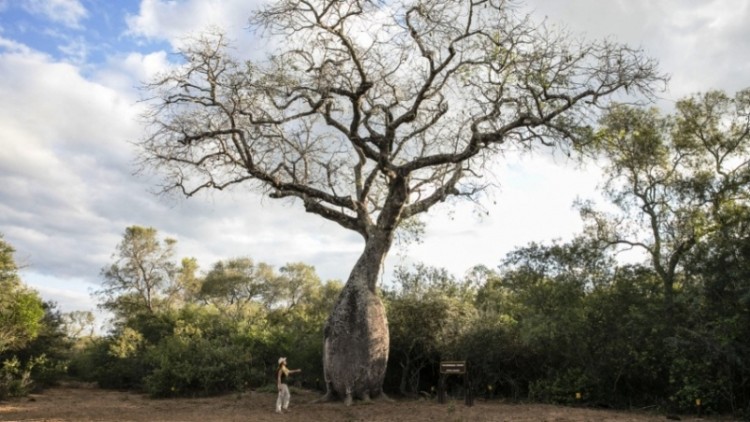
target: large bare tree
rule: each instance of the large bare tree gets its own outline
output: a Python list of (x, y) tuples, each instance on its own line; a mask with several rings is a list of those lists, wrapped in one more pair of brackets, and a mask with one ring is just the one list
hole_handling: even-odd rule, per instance
[(165, 188), (190, 196), (203, 189), (223, 189), (242, 182), (274, 198), (296, 198), (306, 210), (362, 235), (365, 246), (325, 327), (324, 362), (327, 398), (364, 399), (381, 395), (389, 345), (388, 328), (383, 306), (376, 292), (379, 272), (400, 223), (453, 196), (473, 196), (483, 187), (480, 177), (489, 163), (509, 145), (570, 145), (586, 133), (600, 103), (619, 91), (650, 93), (655, 82), (662, 80), (654, 63), (637, 50), (608, 41), (584, 42), (535, 24), (517, 13), (517, 6), (505, 0), (281, 0), (265, 6), (250, 20), (276, 52), (263, 62), (243, 62), (233, 57), (222, 34), (204, 36), (182, 49), (183, 65), (148, 85), (152, 94), (151, 133), (142, 143), (145, 166), (158, 169), (166, 176)]

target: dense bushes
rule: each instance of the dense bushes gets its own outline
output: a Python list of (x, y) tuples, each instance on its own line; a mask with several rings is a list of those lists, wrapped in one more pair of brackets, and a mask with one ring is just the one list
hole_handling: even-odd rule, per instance
[[(130, 388), (142, 390), (155, 397), (203, 396), (260, 387), (272, 382), (278, 356), (289, 355), (293, 365), (305, 368), (304, 374), (293, 378), (309, 386), (321, 385), (322, 371), (321, 341), (323, 324), (342, 285), (337, 282), (322, 283), (311, 266), (299, 263), (289, 264), (277, 270), (264, 263), (254, 263), (249, 257), (217, 262), (205, 275), (198, 275), (196, 260), (184, 259), (180, 268), (172, 259), (174, 240), (159, 240), (157, 230), (132, 227), (127, 229), (118, 251), (117, 262), (101, 271), (105, 279), (104, 288), (98, 292), (102, 306), (114, 315), (113, 328), (105, 337), (93, 340), (84, 347), (71, 363), (71, 374), (108, 388)], [(142, 265), (156, 269), (148, 275), (129, 270)]]
[[(440, 284), (426, 275), (431, 271), (417, 267), (410, 275), (420, 274), (428, 289), (417, 304), (407, 277), (397, 278), (397, 286), (386, 293), (392, 323), (414, 325), (391, 329), (392, 343), (387, 390), (416, 394), (436, 387), (439, 360), (467, 360), (475, 394), (557, 403), (626, 408), (656, 408), (687, 413), (696, 411), (696, 400), (700, 400), (703, 412), (724, 412), (748, 415), (750, 368), (745, 362), (750, 344), (747, 277), (738, 278), (741, 268), (724, 265), (721, 272), (732, 272), (731, 288), (717, 294), (717, 270), (699, 273), (701, 256), (692, 257), (691, 273), (683, 273), (669, 313), (665, 309), (666, 304), (660, 279), (649, 268), (637, 265), (618, 265), (593, 248), (583, 252), (580, 240), (567, 244), (533, 245), (515, 250), (497, 271), (484, 270), (478, 284), (475, 276)], [(472, 307), (466, 318), (438, 311), (436, 303), (445, 303), (452, 298)], [(409, 369), (418, 368), (422, 376), (408, 375), (409, 379), (419, 379), (418, 386), (399, 383)], [(440, 336), (443, 329), (457, 323), (463, 327)], [(458, 296), (445, 292), (455, 291), (459, 285), (465, 293)], [(589, 263), (571, 258), (587, 256)], [(736, 266), (745, 267), (745, 261), (736, 261)], [(420, 334), (423, 327), (430, 335)], [(425, 312), (410, 310), (416, 306)], [(397, 312), (406, 306), (407, 313)]]
[[(433, 394), (438, 382), (440, 360), (467, 360), (472, 388), (477, 396), (624, 408), (658, 408), (691, 413), (700, 398), (703, 411), (750, 415), (750, 272), (750, 237), (736, 234), (714, 236), (693, 250), (680, 273), (668, 306), (661, 278), (648, 266), (617, 264), (593, 242), (583, 239), (548, 245), (532, 244), (511, 252), (496, 271), (477, 266), (462, 278), (422, 265), (398, 270), (382, 292), (390, 320), (391, 348), (385, 391), (402, 395)], [(304, 369), (291, 380), (312, 388), (322, 388), (322, 327), (342, 285), (338, 282), (322, 282), (311, 267), (297, 263), (276, 269), (245, 258), (219, 263), (201, 277), (193, 260), (160, 283), (147, 303), (126, 287), (102, 301), (115, 315), (111, 332), (102, 337), (79, 337), (75, 343), (63, 333), (61, 317), (51, 305), (33, 302), (42, 312), (22, 325), (15, 345), (0, 352), (0, 396), (25, 394), (32, 387), (56, 382), (63, 373), (110, 388), (142, 390), (155, 397), (200, 396), (261, 388), (271, 383), (278, 356), (289, 356), (291, 366)], [(462, 382), (456, 380), (453, 392), (461, 392)], [(29, 298), (34, 292), (21, 290)]]
[[(747, 412), (749, 369), (744, 362), (750, 342), (746, 286), (734, 280), (731, 287), (717, 269), (698, 265), (705, 258), (697, 252), (675, 293), (669, 313), (665, 312), (664, 292), (659, 278), (648, 266), (617, 264), (593, 244), (580, 239), (566, 244), (532, 245), (513, 251), (497, 270), (476, 267), (463, 278), (457, 278), (443, 270), (421, 266), (398, 269), (393, 280), (382, 292), (390, 318), (391, 348), (385, 391), (408, 396), (433, 392), (438, 385), (440, 360), (467, 360), (475, 396), (624, 408), (658, 408), (682, 412), (694, 412), (697, 398), (706, 412)], [(342, 285), (336, 282), (322, 283), (310, 268), (297, 263), (280, 271), (248, 260), (215, 267), (211, 282), (225, 288), (198, 290), (192, 298), (185, 296), (180, 303), (120, 316), (109, 336), (91, 341), (71, 363), (71, 372), (109, 388), (138, 388), (156, 397), (209, 395), (269, 385), (279, 355), (288, 355), (293, 366), (303, 368), (303, 374), (292, 379), (308, 387), (322, 388), (321, 344), (323, 323)], [(738, 267), (722, 266), (720, 270), (740, 277), (745, 263), (737, 261)], [(227, 268), (240, 269), (246, 280)], [(459, 380), (454, 391), (462, 391)]]
[[(382, 293), (390, 318), (391, 348), (385, 391), (409, 396), (433, 391), (438, 385), (440, 360), (468, 360), (474, 393), (481, 396), (625, 408), (658, 407), (672, 411), (691, 412), (700, 398), (704, 411), (746, 413), (750, 372), (743, 359), (748, 348), (747, 286), (736, 280), (728, 284), (725, 277), (741, 277), (745, 261), (719, 268), (705, 267), (705, 256), (697, 250), (675, 290), (668, 313), (661, 279), (646, 265), (618, 265), (594, 243), (581, 238), (565, 244), (531, 245), (513, 251), (496, 271), (478, 267), (459, 279), (443, 270), (426, 267), (400, 268)], [(165, 301), (155, 296), (152, 309), (142, 306), (120, 315), (110, 335), (90, 343), (70, 366), (105, 387), (141, 389), (157, 397), (209, 395), (264, 386), (271, 382), (277, 356), (288, 355), (293, 366), (304, 368), (303, 375), (292, 379), (308, 387), (322, 387), (321, 343), (323, 323), (342, 285), (337, 282), (322, 283), (308, 265), (291, 264), (278, 271), (244, 258), (215, 266), (205, 277), (189, 277), (197, 286), (191, 295), (183, 294), (180, 300)], [(204, 279), (212, 284), (209, 288), (199, 288)], [(117, 297), (107, 303), (118, 305)]]
[(26, 395), (32, 389), (55, 383), (65, 371), (68, 345), (62, 330), (62, 324), (59, 313), (54, 308), (54, 304), (43, 302), (37, 293), (23, 284), (18, 275), (18, 269), (14, 260), (12, 247), (0, 236), (0, 400), (10, 397)]
[[(40, 302), (39, 307), (42, 311), (42, 315), (36, 322), (39, 326), (38, 331), (25, 342), (0, 351), (0, 400), (9, 397), (23, 396), (34, 390), (54, 385), (65, 376), (70, 353), (70, 343), (59, 325), (59, 315), (52, 304)], [(0, 330), (5, 330), (6, 326), (0, 326)], [(8, 324), (6, 320), (0, 325)]]
[(250, 362), (247, 350), (241, 342), (234, 341), (232, 337), (216, 337), (204, 332), (195, 325), (180, 323), (175, 329), (174, 335), (165, 338), (148, 351), (146, 360), (154, 370), (144, 378), (144, 389), (153, 396), (209, 395), (231, 391), (242, 390), (249, 379)]

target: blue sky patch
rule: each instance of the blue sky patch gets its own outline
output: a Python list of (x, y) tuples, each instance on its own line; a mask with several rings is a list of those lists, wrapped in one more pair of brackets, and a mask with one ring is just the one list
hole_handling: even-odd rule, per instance
[(108, 57), (119, 53), (137, 51), (145, 53), (158, 49), (169, 49), (169, 43), (148, 41), (128, 34), (127, 17), (138, 13), (140, 0), (118, 0), (115, 6), (108, 0), (85, 0), (81, 2), (59, 2), (77, 7), (72, 11), (61, 6), (56, 9), (41, 4), (59, 3), (39, 0), (25, 0), (17, 2), (7, 3), (4, 8), (0, 8), (0, 37), (9, 39), (51, 56), (54, 60), (70, 62), (79, 65), (93, 65), (104, 63)]

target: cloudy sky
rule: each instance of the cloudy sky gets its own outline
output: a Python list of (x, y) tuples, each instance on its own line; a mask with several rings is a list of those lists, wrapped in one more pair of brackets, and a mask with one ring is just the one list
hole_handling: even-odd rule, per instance
[[(278, 265), (298, 261), (314, 264), (323, 279), (345, 279), (363, 245), (359, 237), (319, 218), (305, 214), (300, 206), (260, 198), (241, 189), (203, 195), (187, 200), (169, 199), (153, 195), (155, 180), (133, 175), (134, 141), (141, 137), (139, 86), (176, 59), (172, 53), (187, 35), (211, 26), (221, 26), (236, 42), (236, 50), (261, 55), (262, 47), (248, 30), (247, 19), (259, 0), (0, 0), (0, 232), (15, 248), (24, 281), (48, 299), (57, 301), (63, 311), (92, 309), (96, 306), (88, 293), (98, 285), (100, 268), (113, 261), (111, 256), (127, 225), (151, 226), (178, 240), (178, 256), (195, 256), (204, 270), (221, 258), (244, 256)], [(719, 88), (732, 92), (750, 85), (750, 1), (740, 0), (529, 0), (525, 8), (537, 18), (592, 38), (609, 37), (638, 47), (659, 60), (662, 70), (671, 75), (671, 83), (658, 104), (667, 109), (675, 100), (693, 92)], [(600, 177), (595, 168), (580, 169), (548, 157), (508, 158), (499, 163), (495, 177), (498, 187), (483, 204), (488, 214), (480, 216), (471, 205), (438, 208), (430, 212), (424, 242), (404, 249), (393, 248), (383, 280), (387, 280), (394, 264), (419, 261), (446, 268), (459, 276), (474, 264), (497, 265), (507, 251), (530, 242), (569, 238), (581, 229), (579, 218), (571, 206), (576, 197), (590, 198)]]

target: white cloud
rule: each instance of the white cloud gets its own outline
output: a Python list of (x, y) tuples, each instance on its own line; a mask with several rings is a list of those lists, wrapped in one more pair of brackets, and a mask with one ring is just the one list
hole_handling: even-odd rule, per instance
[(670, 91), (678, 98), (699, 91), (705, 91), (711, 89), (724, 89), (731, 92), (744, 88), (750, 85), (747, 75), (750, 70), (750, 46), (746, 41), (750, 36), (750, 30), (746, 23), (750, 20), (750, 4), (743, 0), (715, 0), (711, 2), (696, 2), (690, 7), (677, 7), (678, 3), (674, 4), (675, 8), (668, 18), (669, 26), (664, 30), (663, 39), (668, 47), (663, 50), (665, 68), (674, 75)]
[[(90, 118), (113, 108), (120, 113), (128, 109), (131, 104), (123, 104), (117, 92), (90, 82), (81, 76), (79, 68), (71, 64), (54, 61), (50, 58), (40, 53), (19, 49), (19, 53), (3, 54), (0, 64), (4, 76), (1, 82), (3, 117), (5, 121), (2, 127), (16, 127), (33, 133), (35, 141), (44, 146), (64, 144), (66, 149), (70, 147), (107, 149), (110, 153), (124, 148), (111, 149), (102, 142), (102, 138), (109, 139), (127, 136), (126, 125), (128, 114), (120, 114), (121, 118), (104, 120)], [(132, 126), (129, 133), (133, 133)]]
[(1, 37), (0, 38), (0, 49), (4, 50), (9, 53), (15, 53), (32, 54), (32, 50), (25, 45), (17, 42), (13, 40)]
[(184, 42), (186, 38), (211, 28), (221, 28), (232, 40), (243, 40), (238, 47), (239, 51), (257, 52), (257, 48), (248, 49), (247, 41), (251, 38), (248, 31), (250, 15), (261, 2), (256, 0), (189, 0), (178, 2), (166, 0), (142, 0), (138, 14), (126, 17), (130, 35), (157, 40), (166, 40), (175, 48), (179, 48)]
[(583, 33), (589, 38), (612, 37), (617, 40), (644, 49), (647, 54), (659, 60), (662, 70), (672, 76), (666, 97), (675, 100), (695, 92), (713, 89), (722, 89), (732, 92), (750, 85), (747, 75), (750, 70), (750, 44), (745, 41), (750, 38), (750, 2), (743, 0), (625, 0), (610, 1), (590, 0), (571, 0), (563, 2), (554, 0), (528, 0), (529, 6), (542, 16), (547, 16), (550, 22), (566, 26), (576, 33)]
[(98, 83), (116, 90), (124, 95), (132, 94), (135, 101), (136, 89), (144, 84), (152, 81), (157, 75), (166, 71), (172, 66), (168, 60), (167, 52), (161, 51), (151, 53), (146, 54), (135, 52), (113, 56), (108, 59), (105, 67), (101, 68), (95, 72), (93, 79)]
[[(471, 203), (457, 204), (453, 210), (438, 207), (427, 215), (428, 230), (423, 243), (411, 246), (408, 251), (410, 261), (423, 262), (429, 265), (446, 268), (459, 276), (476, 264), (483, 264), (489, 267), (495, 267), (506, 254), (517, 247), (524, 246), (533, 241), (544, 242), (556, 239), (569, 240), (581, 232), (583, 225), (578, 213), (572, 206), (577, 196), (594, 197), (595, 187), (599, 180), (597, 167), (591, 166), (584, 170), (568, 164), (539, 156), (531, 158), (509, 153), (498, 166), (495, 173), (502, 186), (483, 202), (488, 215), (477, 215)], [(392, 256), (389, 265), (395, 265), (398, 257)]]
[(81, 20), (85, 19), (88, 15), (86, 8), (77, 0), (24, 0), (23, 7), (30, 13), (39, 14), (54, 22), (63, 24), (71, 28), (81, 28)]
[(334, 225), (305, 214), (301, 207), (275, 201), (262, 201), (260, 197), (241, 189), (171, 202), (148, 193), (158, 182), (133, 176), (135, 147), (130, 143), (141, 136), (141, 126), (137, 119), (140, 109), (133, 87), (117, 81), (115, 67), (124, 79), (148, 78), (168, 65), (164, 53), (123, 55), (108, 62), (110, 69), (87, 79), (75, 64), (60, 62), (17, 43), (0, 38), (0, 45), (7, 48), (0, 59), (0, 142), (0, 230), (33, 272), (49, 277), (72, 278), (96, 281), (101, 267), (108, 263), (125, 227), (136, 224), (156, 227), (161, 233), (178, 238), (178, 256), (195, 256), (206, 269), (216, 260), (236, 256), (248, 256), (277, 265), (295, 261), (318, 263), (323, 278), (345, 278), (361, 247), (359, 238)]
[(81, 37), (74, 39), (70, 39), (66, 44), (58, 46), (58, 50), (65, 55), (66, 58), (72, 63), (78, 65), (85, 65), (89, 54), (89, 48), (88, 43)]
[(122, 101), (114, 91), (86, 81), (74, 65), (52, 61), (48, 56), (17, 47), (15, 52), (0, 55), (0, 71), (4, 76), (0, 82), (0, 138), (3, 144), (0, 150), (0, 201), (7, 209), (0, 213), (0, 228), (20, 253), (28, 253), (29, 264), (39, 270), (73, 274), (86, 269), (103, 246), (99, 241), (108, 224), (107, 218), (94, 212), (91, 205), (101, 200), (102, 193), (119, 183), (133, 185), (127, 180), (123, 183), (123, 175), (129, 174), (130, 149), (125, 139), (138, 133), (133, 122), (134, 108)]

